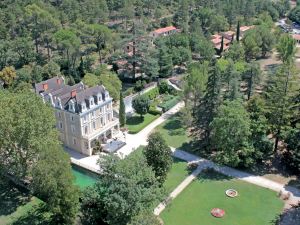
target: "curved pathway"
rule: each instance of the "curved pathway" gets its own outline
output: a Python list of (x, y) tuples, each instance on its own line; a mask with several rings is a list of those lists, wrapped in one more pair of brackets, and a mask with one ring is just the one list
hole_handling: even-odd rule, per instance
[(190, 175), (179, 185), (174, 189), (165, 201), (161, 202), (154, 210), (154, 215), (159, 215), (165, 208), (169, 202), (180, 194), (203, 170), (210, 168), (213, 169), (217, 172), (224, 174), (224, 175), (232, 177), (269, 189), (279, 193), (280, 192), (285, 193), (290, 192), (291, 196), (288, 202), (286, 202), (285, 208), (289, 208), (291, 203), (295, 204), (300, 201), (300, 190), (296, 188), (288, 186), (283, 185), (278, 183), (259, 176), (252, 175), (252, 174), (237, 170), (227, 166), (221, 166), (216, 164), (209, 160), (204, 159), (194, 155), (178, 149), (171, 148), (173, 152), (173, 156), (189, 162), (197, 163), (198, 165), (197, 169)]

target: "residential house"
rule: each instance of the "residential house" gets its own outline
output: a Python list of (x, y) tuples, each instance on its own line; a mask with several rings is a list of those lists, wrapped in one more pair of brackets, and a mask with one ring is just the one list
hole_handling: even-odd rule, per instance
[(165, 36), (168, 36), (179, 32), (179, 29), (175, 28), (177, 27), (171, 26), (167, 26), (169, 27), (161, 28), (157, 29), (151, 32), (150, 35), (153, 39), (154, 38)]
[(105, 143), (109, 139), (113, 138), (119, 131), (119, 120), (113, 116), (112, 99), (104, 86), (87, 87), (83, 83), (79, 83), (72, 86), (66, 85), (63, 77), (57, 76), (37, 84), (35, 86), (36, 93), (40, 95), (45, 103), (48, 103), (55, 109), (56, 125), (59, 132), (59, 137), (65, 146), (76, 151), (89, 156), (93, 154), (93, 148), (97, 140), (101, 141), (101, 143)]

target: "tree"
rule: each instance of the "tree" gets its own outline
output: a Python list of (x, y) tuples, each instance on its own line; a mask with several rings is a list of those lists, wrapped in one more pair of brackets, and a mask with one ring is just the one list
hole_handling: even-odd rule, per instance
[(121, 90), (120, 92), (120, 101), (119, 112), (119, 116), (120, 126), (123, 127), (125, 126), (126, 122), (125, 104), (124, 103), (123, 94)]
[(152, 169), (148, 166), (145, 157), (141, 154), (132, 154), (123, 160), (119, 159), (117, 156), (111, 155), (106, 156), (100, 159), (99, 164), (101, 163), (102, 172), (101, 177), (94, 187), (86, 190), (84, 195), (82, 211), (84, 216), (83, 221), (86, 217), (91, 222), (86, 224), (99, 224), (100, 220), (102, 220), (111, 225), (126, 225), (135, 217), (146, 211), (150, 211), (156, 202), (160, 200), (162, 196), (162, 191), (159, 187), (159, 184)]
[(162, 46), (159, 50), (159, 68), (160, 66), (159, 73), (160, 77), (167, 77), (171, 75), (172, 73), (173, 67), (172, 58), (170, 54), (168, 52), (166, 46)]
[[(94, 72), (96, 73), (94, 74), (88, 73), (87, 72), (83, 78), (83, 83), (91, 87), (98, 85), (102, 85), (107, 89), (110, 94), (111, 97), (116, 101), (118, 101), (120, 96), (121, 85), (121, 81), (120, 80), (116, 74), (110, 71), (109, 71), (105, 68)], [(106, 66), (105, 64), (104, 67)]]
[(244, 46), (239, 43), (241, 42), (233, 42), (230, 47), (228, 51), (225, 53), (225, 57), (228, 58), (229, 58), (235, 62), (240, 61), (244, 61), (245, 57), (245, 51), (243, 47)]
[(134, 100), (133, 99), (132, 106), (137, 114), (139, 114), (142, 119), (144, 115), (148, 113), (150, 106), (150, 101), (148, 97), (143, 95), (141, 95), (137, 96)]
[(255, 33), (257, 32), (248, 31), (245, 35), (245, 36), (242, 40), (245, 52), (246, 61), (249, 62), (253, 59), (256, 59), (261, 51), (260, 45), (261, 47), (261, 41), (260, 37)]
[(215, 151), (215, 155), (214, 158), (217, 162), (235, 167), (242, 166), (248, 167), (254, 163), (252, 156), (254, 152), (254, 148), (249, 140), (251, 135), (250, 122), (249, 116), (240, 101), (227, 101), (221, 106), (217, 115), (214, 119), (210, 125), (211, 129), (211, 138), (213, 151)]
[(289, 65), (293, 62), (296, 51), (296, 43), (294, 39), (287, 34), (283, 34), (280, 38), (277, 46), (277, 50), (279, 54), (280, 60), (285, 64)]
[(247, 90), (247, 99), (249, 100), (252, 94), (254, 84), (258, 83), (260, 81), (260, 77), (261, 73), (260, 67), (257, 63), (253, 62), (248, 65), (248, 68), (246, 73), (245, 73), (248, 85)]
[(167, 81), (163, 80), (164, 81), (159, 82), (158, 86), (159, 92), (159, 94), (164, 94), (169, 93), (170, 89), (169, 85)]
[(268, 52), (271, 52), (275, 43), (275, 38), (272, 32), (271, 28), (263, 24), (255, 28), (257, 35), (259, 35), (261, 39), (261, 44), (260, 49), (261, 47), (261, 53), (264, 58)]
[(296, 79), (294, 72), (287, 66), (285, 65), (278, 69), (275, 76), (272, 76), (266, 96), (268, 113), (268, 118), (271, 130), (275, 136), (275, 140), (274, 151), (276, 151), (278, 146), (279, 141), (282, 137), (284, 131), (285, 131), (289, 128), (292, 116), (293, 116), (293, 108), (295, 108), (295, 104), (293, 100), (294, 96), (298, 93), (299, 86), (295, 79)]
[(54, 35), (54, 39), (56, 42), (59, 50), (63, 53), (63, 57), (65, 58), (69, 75), (71, 75), (73, 70), (74, 72), (75, 70), (75, 66), (76, 60), (78, 56), (80, 44), (80, 40), (72, 29), (62, 29), (57, 31)]
[(38, 49), (39, 43), (40, 41), (45, 40), (45, 41), (47, 45), (48, 57), (50, 56), (49, 49), (50, 36), (49, 32), (51, 31), (54, 33), (53, 31), (58, 27), (58, 21), (52, 17), (52, 15), (47, 11), (35, 4), (30, 4), (32, 5), (28, 5), (25, 7), (26, 17), (26, 21), (28, 25), (28, 26), (31, 31), (33, 39), (34, 39), (36, 52), (39, 53), (39, 47)]
[(55, 119), (53, 109), (44, 103), (40, 97), (28, 90), (23, 89), (15, 93), (11, 93), (7, 91), (0, 91), (0, 169), (4, 174), (8, 174), (17, 182), (21, 182), (25, 180), (30, 181), (29, 187), (33, 193), (47, 203), (47, 206), (59, 224), (70, 224), (74, 219), (77, 213), (79, 197), (77, 188), (74, 185), (74, 179), (71, 173), (71, 168), (68, 155), (64, 152), (58, 139), (58, 133), (55, 127)]
[(240, 21), (238, 21), (236, 35), (236, 41), (239, 42), (240, 40)]
[(264, 160), (271, 155), (272, 155), (273, 151), (273, 142), (267, 137), (268, 133), (268, 121), (266, 117), (266, 104), (264, 99), (258, 95), (255, 95), (247, 102), (246, 109), (249, 114), (249, 117), (251, 121), (250, 125), (252, 136), (251, 134), (251, 139), (254, 147), (255, 149), (255, 153), (253, 156), (254, 159), (260, 160)]
[(131, 221), (128, 225), (161, 225), (161, 223), (159, 219), (152, 213), (147, 212), (143, 212), (137, 216), (133, 217)]
[(213, 120), (216, 115), (219, 106), (221, 102), (220, 92), (221, 86), (221, 77), (220, 70), (216, 63), (216, 60), (213, 60), (209, 67), (208, 75), (208, 79), (206, 87), (206, 91), (203, 97), (199, 99), (199, 103), (196, 106), (194, 110), (194, 128), (193, 132), (195, 137), (200, 141), (203, 146), (208, 147), (210, 144), (210, 135), (211, 129), (209, 125)]
[(112, 39), (112, 33), (110, 29), (104, 25), (96, 24), (92, 24), (88, 26), (88, 31), (91, 36), (91, 39), (93, 43), (95, 43), (99, 57), (99, 62), (102, 63), (102, 50), (106, 49)]
[(158, 78), (159, 74), (159, 69), (158, 57), (158, 53), (156, 49), (147, 49), (145, 57), (142, 61), (141, 68), (142, 72), (152, 80), (156, 80)]
[(6, 67), (1, 71), (0, 72), (0, 81), (1, 79), (4, 83), (4, 87), (8, 87), (12, 85), (13, 82), (16, 78), (16, 72), (14, 68), (15, 67)]
[(195, 110), (197, 105), (197, 104), (203, 96), (205, 92), (208, 79), (208, 66), (209, 66), (207, 61), (206, 61), (202, 63), (196, 63), (189, 65), (188, 70), (187, 76), (185, 77), (184, 88), (183, 90), (185, 105), (187, 108), (190, 103)]
[(157, 133), (152, 133), (148, 138), (148, 145), (145, 147), (144, 154), (146, 158), (148, 165), (152, 168), (155, 173), (155, 175), (159, 181), (162, 186), (165, 181), (168, 173), (171, 168), (173, 160), (172, 159), (172, 152), (170, 148), (162, 137), (160, 133), (156, 132)]
[(287, 166), (295, 171), (296, 173), (300, 171), (300, 130), (298, 129), (291, 129), (288, 133), (286, 138), (285, 141), (287, 144), (287, 152), (284, 153), (284, 161), (285, 161)]

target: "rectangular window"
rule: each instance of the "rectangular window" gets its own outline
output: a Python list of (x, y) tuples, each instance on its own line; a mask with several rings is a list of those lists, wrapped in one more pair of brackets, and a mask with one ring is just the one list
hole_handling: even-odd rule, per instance
[(60, 129), (64, 128), (63, 127), (63, 126), (62, 122), (59, 122)]
[(73, 144), (76, 145), (76, 138), (73, 138)]
[(93, 129), (96, 129), (96, 124), (97, 123), (93, 122)]
[(61, 112), (58, 112), (58, 117), (61, 118)]
[(74, 121), (74, 116), (71, 116), (71, 121)]
[(92, 119), (94, 116), (94, 110), (91, 114)]
[(88, 142), (84, 142), (85, 144), (85, 148), (88, 149), (89, 147), (88, 146)]
[(86, 135), (88, 132), (88, 128), (89, 127), (85, 126), (85, 131), (84, 131)]
[(71, 130), (73, 134), (75, 133), (75, 129), (74, 125), (71, 125)]

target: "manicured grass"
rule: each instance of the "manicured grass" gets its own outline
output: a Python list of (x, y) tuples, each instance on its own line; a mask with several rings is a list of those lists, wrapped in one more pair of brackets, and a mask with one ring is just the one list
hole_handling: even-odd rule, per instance
[[(214, 172), (203, 172), (198, 179), (188, 186), (178, 197), (174, 199), (166, 209), (162, 212), (161, 217), (165, 223), (165, 225), (194, 225), (198, 224), (209, 225), (271, 225), (275, 218), (283, 210), (283, 202), (277, 198), (276, 193), (270, 190), (266, 189), (238, 180), (229, 178)], [(215, 218), (210, 214), (211, 208), (221, 208), (225, 210), (226, 214), (223, 218)], [(239, 196), (235, 198), (230, 198), (225, 195), (225, 191), (230, 188), (237, 189)]]
[(130, 134), (135, 134), (139, 132), (156, 119), (161, 115), (154, 115), (147, 113), (149, 114), (144, 115), (144, 116), (142, 119), (139, 115), (135, 115), (131, 117), (127, 118), (126, 125), (128, 129)]
[(181, 119), (177, 113), (162, 124), (156, 128), (156, 131), (160, 132), (166, 141), (169, 146), (183, 150), (188, 150), (190, 147), (189, 143), (191, 139), (188, 136), (186, 128), (183, 127)]
[(170, 194), (184, 179), (188, 176), (190, 172), (187, 167), (187, 162), (183, 161), (179, 159), (173, 158), (173, 164), (171, 170), (170, 170), (166, 180), (164, 186), (167, 192), (167, 194)]

